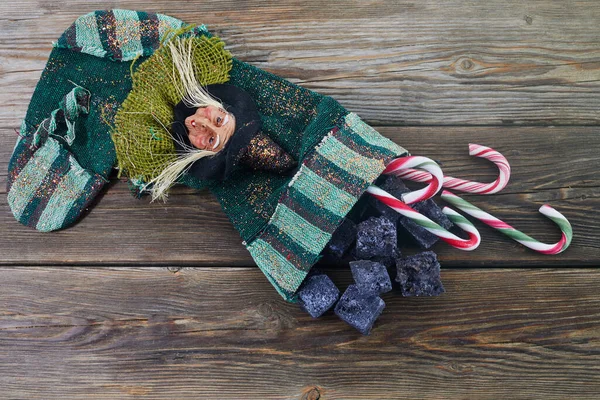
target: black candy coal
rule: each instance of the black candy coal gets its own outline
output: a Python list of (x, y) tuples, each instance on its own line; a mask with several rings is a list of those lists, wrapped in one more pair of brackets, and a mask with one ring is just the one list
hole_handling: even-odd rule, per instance
[(395, 261), (396, 259), (401, 257), (401, 253), (399, 249), (398, 248), (393, 256), (378, 256), (370, 258), (370, 261), (378, 262), (378, 263), (382, 264), (387, 268), (395, 268), (396, 263)]
[[(423, 249), (428, 249), (438, 241), (438, 237), (432, 234), (411, 220), (401, 215), (380, 201), (372, 197), (368, 197), (368, 204), (370, 209), (374, 210), (374, 214), (378, 216), (382, 216), (399, 226), (400, 230), (397, 236), (402, 239), (406, 237), (404, 233), (408, 233), (408, 237)], [(453, 225), (452, 223), (432, 199), (430, 199), (410, 205), (417, 211), (426, 216), (446, 229), (450, 229)], [(400, 200), (402, 195), (410, 191), (401, 179), (393, 175), (387, 175), (378, 181), (378, 186)]]
[(327, 251), (332, 255), (338, 259), (342, 258), (346, 252), (352, 245), (355, 242), (356, 238), (357, 227), (355, 223), (349, 219), (344, 219), (343, 221), (333, 234), (328, 244)]
[(427, 200), (416, 203), (412, 206), (415, 210), (437, 223), (441, 226), (447, 230), (453, 227), (453, 224), (447, 216), (443, 213), (441, 208), (431, 199), (427, 199)]
[(402, 194), (406, 193), (410, 191), (406, 186), (402, 180), (402, 179), (396, 176), (392, 175), (386, 175), (383, 182), (380, 185), (381, 188), (394, 196), (399, 199), (401, 199)]
[(414, 242), (424, 249), (427, 249), (434, 245), (439, 239), (437, 236), (431, 233), (410, 219), (403, 216), (399, 219), (398, 224), (406, 230), (410, 235)]
[(361, 291), (356, 285), (350, 285), (341, 297), (334, 310), (335, 314), (341, 319), (358, 330), (364, 335), (368, 335), (375, 321), (379, 316), (385, 307), (385, 303), (380, 297), (375, 294)]
[(356, 242), (356, 249), (355, 253), (357, 258), (362, 259), (366, 259), (378, 256), (394, 256), (397, 248), (397, 239), (396, 224), (385, 217), (372, 217), (358, 224)]
[[(410, 190), (406, 187), (401, 179), (392, 175), (386, 175), (381, 183), (379, 183), (379, 187), (397, 198), (401, 200), (401, 195), (410, 191)], [(401, 216), (400, 214), (379, 200), (369, 195), (368, 202), (369, 206), (374, 210), (376, 215), (385, 217), (391, 221), (396, 223)]]
[(407, 297), (414, 296), (437, 296), (445, 292), (440, 276), (440, 265), (434, 252), (430, 251), (426, 251), (419, 254), (399, 259), (396, 261), (397, 269), (397, 275), (395, 279), (400, 285), (402, 295)]
[[(437, 296), (445, 291), (440, 278), (440, 267), (435, 253), (429, 250), (410, 257), (402, 257), (400, 251), (403, 242), (413, 240), (421, 247), (427, 249), (438, 241), (438, 237), (393, 210), (381, 202), (365, 194), (334, 233), (323, 255), (342, 261), (345, 254), (355, 259), (350, 265), (355, 284), (350, 285), (341, 297), (338, 288), (324, 273), (313, 268), (298, 293), (298, 299), (301, 306), (313, 317), (319, 317), (335, 304), (334, 312), (340, 318), (365, 335), (369, 334), (374, 323), (386, 306), (380, 295), (393, 289), (387, 269), (395, 267), (397, 271), (395, 279), (403, 296)], [(432, 199), (411, 205), (414, 209), (437, 223), (447, 230), (454, 226)], [(410, 191), (404, 184), (401, 179), (394, 176), (382, 176), (375, 184), (401, 200), (402, 194)], [(353, 221), (361, 221), (358, 225)]]
[(323, 274), (314, 274), (307, 277), (302, 286), (297, 293), (298, 301), (302, 308), (308, 312), (314, 319), (320, 316), (333, 306), (338, 299), (340, 294), (339, 290), (327, 275)]
[(376, 262), (365, 260), (350, 262), (350, 265), (353, 277), (357, 287), (364, 292), (370, 292), (374, 294), (379, 294), (388, 292), (392, 290), (392, 286), (390, 278), (386, 268), (383, 264)]

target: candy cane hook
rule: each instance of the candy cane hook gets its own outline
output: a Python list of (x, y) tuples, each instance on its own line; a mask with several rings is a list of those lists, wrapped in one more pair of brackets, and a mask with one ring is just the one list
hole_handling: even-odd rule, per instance
[(370, 194), (402, 215), (410, 219), (445, 242), (459, 249), (469, 251), (476, 249), (479, 245), (481, 241), (480, 234), (473, 224), (464, 217), (453, 210), (447, 207), (442, 210), (452, 222), (468, 233), (470, 239), (466, 240), (451, 233), (436, 223), (425, 216), (419, 213), (401, 201), (385, 191), (375, 186), (370, 186), (366, 191)]
[[(499, 174), (496, 180), (490, 183), (483, 183), (456, 178), (449, 176), (443, 176), (443, 188), (453, 189), (464, 192), (480, 194), (493, 194), (502, 190), (507, 184), (510, 178), (511, 170), (510, 166), (506, 158), (500, 153), (488, 147), (476, 144), (469, 144), (469, 155), (486, 159), (494, 163), (499, 168)], [(406, 169), (395, 172), (395, 175), (408, 180), (419, 182), (429, 182), (432, 178), (431, 174), (413, 169)]]
[(568, 220), (564, 216), (549, 205), (543, 205), (538, 211), (557, 224), (562, 232), (561, 240), (554, 244), (545, 244), (538, 241), (507, 224), (495, 217), (487, 213), (463, 199), (448, 191), (444, 190), (441, 196), (441, 198), (463, 211), (527, 247), (543, 254), (557, 254), (562, 252), (570, 245), (573, 236), (572, 227)]
[(442, 171), (437, 163), (429, 158), (418, 156), (409, 156), (393, 159), (386, 167), (382, 174), (397, 174), (407, 169), (420, 168), (428, 171), (427, 175), (430, 177), (428, 186), (418, 190), (402, 194), (401, 199), (406, 204), (410, 204), (428, 199), (432, 197), (441, 189), (443, 180), (443, 175)]

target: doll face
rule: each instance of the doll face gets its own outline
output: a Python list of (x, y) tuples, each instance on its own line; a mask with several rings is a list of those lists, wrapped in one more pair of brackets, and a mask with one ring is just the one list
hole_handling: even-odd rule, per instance
[(211, 106), (198, 108), (194, 114), (185, 119), (185, 123), (191, 144), (198, 149), (217, 152), (223, 149), (235, 130), (235, 119), (233, 115), (220, 108)]

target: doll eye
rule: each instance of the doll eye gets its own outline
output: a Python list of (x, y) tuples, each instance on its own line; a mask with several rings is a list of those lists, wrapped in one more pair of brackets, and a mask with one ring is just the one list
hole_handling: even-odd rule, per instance
[(223, 121), (223, 118), (219, 116), (218, 118), (217, 116), (216, 123), (217, 121), (217, 126), (221, 126)]

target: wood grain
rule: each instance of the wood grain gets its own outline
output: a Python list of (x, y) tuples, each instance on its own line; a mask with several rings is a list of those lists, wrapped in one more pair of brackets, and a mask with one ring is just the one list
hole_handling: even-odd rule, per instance
[[(380, 128), (381, 133), (411, 150), (413, 154), (428, 156), (439, 161), (447, 174), (473, 180), (492, 181), (497, 173), (494, 164), (468, 156), (468, 142), (490, 145), (507, 156), (512, 168), (512, 178), (507, 188), (495, 196), (469, 196), (470, 201), (539, 240), (554, 244), (559, 238), (558, 228), (536, 211), (542, 204), (549, 203), (565, 214), (573, 225), (575, 238), (570, 248), (559, 256), (543, 256), (525, 248), (482, 224), (476, 223), (484, 239), (476, 252), (462, 252), (441, 243), (434, 247), (445, 266), (476, 266), (481, 264), (499, 266), (545, 265), (550, 266), (600, 265), (600, 217), (596, 210), (600, 209), (600, 182), (597, 177), (600, 159), (592, 149), (600, 148), (600, 135), (596, 127), (554, 127), (472, 128), (445, 127)], [(147, 199), (137, 200), (130, 195), (126, 184), (121, 182), (111, 185), (80, 223), (66, 230), (48, 234), (38, 232), (16, 223), (6, 204), (5, 184), (7, 164), (14, 140), (0, 137), (0, 161), (0, 180), (0, 246), (1, 262), (5, 265), (38, 264), (117, 264), (146, 263), (154, 265), (254, 265), (240, 238), (212, 196), (205, 192), (196, 193), (188, 189), (176, 190), (167, 204), (157, 203), (149, 204)], [(512, 257), (505, 257), (508, 250)]]
[[(325, 2), (312, 0), (250, 1), (160, 1), (25, 0), (0, 2), (0, 316), (0, 397), (13, 399), (82, 398), (115, 399), (209, 398), (214, 399), (597, 399), (600, 392), (600, 269), (575, 267), (600, 266), (600, 156), (600, 4), (593, 0), (570, 2), (537, 1), (467, 2), (459, 0), (389, 1), (378, 0)], [(125, 183), (114, 180), (85, 217), (71, 229), (44, 235), (15, 222), (6, 203), (6, 170), (18, 129), (53, 42), (78, 16), (98, 8), (120, 8), (162, 12), (193, 23), (204, 23), (225, 41), (235, 57), (337, 99), (385, 135), (413, 152), (439, 160), (446, 174), (484, 181), (495, 178), (494, 166), (466, 155), (468, 142), (491, 146), (505, 154), (514, 170), (509, 186), (497, 196), (469, 196), (470, 201), (542, 241), (555, 242), (559, 231), (535, 211), (546, 201), (568, 216), (576, 233), (571, 247), (562, 255), (547, 257), (528, 250), (477, 222), (484, 241), (477, 251), (467, 254), (441, 244), (434, 247), (443, 265), (442, 276), (447, 292), (439, 298), (403, 298), (397, 293), (384, 295), (387, 306), (370, 336), (365, 338), (331, 314), (314, 321), (295, 305), (284, 302), (256, 267), (212, 195), (178, 187), (167, 205), (131, 198)], [(351, 280), (347, 266), (323, 265), (342, 290)]]
[[(321, 399), (427, 399), (466, 398), (562, 399), (567, 398), (594, 399), (600, 390), (600, 300), (596, 292), (600, 284), (600, 271), (587, 269), (563, 270), (512, 270), (484, 269), (443, 271), (442, 275), (447, 292), (438, 298), (403, 298), (396, 292), (385, 295), (387, 306), (369, 337), (363, 337), (331, 313), (315, 321), (293, 304), (286, 303), (275, 293), (260, 272), (253, 268), (186, 268), (176, 273), (156, 268), (3, 268), (0, 296), (0, 380), (5, 398), (43, 399), (48, 398), (197, 398), (200, 392), (205, 398), (299, 399), (310, 394)], [(350, 282), (349, 271), (333, 272), (333, 279), (343, 288)]]
[(28, 1), (19, 2), (6, 1), (0, 4), (0, 80), (6, 101), (0, 111), (0, 127), (17, 127), (48, 56), (51, 43), (80, 15), (100, 7), (116, 7), (164, 12), (192, 23), (204, 23), (224, 39), (236, 57), (337, 99), (345, 106), (375, 125), (463, 125), (561, 124), (596, 125), (600, 122), (600, 25), (600, 11), (595, 0), (572, 2), (540, 1), (530, 4), (517, 0), (498, 2), (464, 2), (459, 0), (395, 1), (336, 1), (324, 7), (322, 1), (243, 1), (195, 2), (179, 1), (159, 2), (137, 1), (110, 2), (72, 1)]

